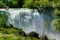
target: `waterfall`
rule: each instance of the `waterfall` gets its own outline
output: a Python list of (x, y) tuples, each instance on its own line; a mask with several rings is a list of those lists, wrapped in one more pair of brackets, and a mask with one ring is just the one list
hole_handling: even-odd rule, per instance
[[(60, 40), (59, 36), (60, 38), (60, 33), (55, 32), (55, 31), (52, 25), (51, 26), (51, 22), (53, 19), (51, 15), (52, 14), (47, 14), (50, 13), (50, 12), (46, 11), (49, 13), (46, 14), (40, 13), (39, 13), (37, 9), (32, 10), (34, 9), (29, 9), (25, 8), (27, 9), (23, 8), (21, 8), (15, 9), (11, 8), (8, 10), (7, 11), (3, 9), (0, 9), (0, 11), (6, 11), (7, 13), (9, 17), (8, 21), (12, 24), (13, 24), (14, 27), (18, 28), (22, 28), (24, 32), (25, 31), (27, 33), (32, 32), (30, 31), (34, 31), (38, 33), (40, 37), (41, 36), (43, 31), (44, 25), (45, 20), (47, 23), (47, 27), (45, 31), (45, 33), (48, 37), (49, 38), (53, 38), (51, 37), (56, 38), (56, 40)], [(9, 13), (10, 14), (8, 14), (8, 13)]]
[(34, 9), (20, 9), (16, 10), (12, 9), (10, 10), (9, 11), (11, 20), (10, 18), (10, 22), (15, 26), (13, 27), (21, 28), (27, 33), (32, 32), (30, 31), (34, 31), (40, 34), (41, 35), (42, 35), (42, 31), (44, 26), (43, 14), (40, 14), (37, 10), (37, 9), (32, 10)]

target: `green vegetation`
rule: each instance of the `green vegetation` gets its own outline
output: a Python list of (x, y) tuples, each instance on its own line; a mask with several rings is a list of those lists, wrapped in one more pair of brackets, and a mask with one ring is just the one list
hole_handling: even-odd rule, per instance
[[(0, 39), (3, 40), (38, 40), (38, 38), (37, 37), (33, 37), (31, 38), (32, 37), (27, 35), (31, 35), (30, 34), (26, 35), (26, 34), (22, 29), (14, 28), (7, 28), (1, 27), (0, 30)], [(32, 35), (33, 36), (34, 34), (31, 33)]]
[(60, 10), (59, 9), (55, 9), (54, 11), (54, 15), (53, 13), (54, 21), (53, 19), (52, 23), (54, 26), (56, 30), (56, 31), (60, 32)]
[(60, 6), (60, 0), (0, 0), (0, 6), (1, 8), (7, 6), (11, 8), (18, 8), (16, 7), (21, 8), (23, 7), (28, 8), (32, 8), (41, 7), (45, 8), (46, 7), (51, 7), (55, 8), (60, 7), (59, 4)]
[(7, 6), (11, 8), (13, 8), (22, 7), (22, 6), (24, 2), (24, 0), (0, 0), (0, 7), (3, 8)]
[(7, 26), (6, 25), (7, 18), (5, 17), (7, 17), (5, 13), (6, 12), (4, 12), (0, 14), (0, 28), (2, 26), (3, 27)]
[[(36, 32), (34, 32), (35, 34), (32, 33), (26, 34), (22, 29), (14, 28), (13, 27), (6, 28), (6, 27), (4, 28), (4, 27), (0, 27), (0, 38), (1, 40), (38, 40), (39, 38), (38, 38), (38, 35), (35, 36), (35, 34), (37, 34)], [(31, 36), (28, 36), (28, 35), (31, 35)], [(32, 36), (34, 35), (35, 37)]]
[(54, 18), (60, 18), (60, 10), (56, 9), (54, 11), (53, 17), (54, 15)]
[[(53, 17), (55, 18), (52, 20), (52, 23), (54, 25), (54, 27), (56, 29), (56, 31), (59, 31), (60, 32), (60, 0), (0, 0), (0, 8), (5, 8), (5, 7), (8, 7), (8, 8), (32, 8), (33, 10), (34, 8), (41, 8), (45, 10), (43, 12), (45, 12), (48, 7), (48, 11), (51, 6), (51, 10), (52, 8), (55, 10), (52, 10), (54, 12), (52, 13)], [(4, 34), (8, 34), (8, 35), (15, 34), (15, 35), (12, 36), (2, 36), (2, 37), (0, 37), (1, 40), (38, 40), (39, 39), (34, 37), (31, 39), (31, 37), (32, 35), (35, 36), (35, 35), (32, 34), (37, 34), (35, 32), (32, 32), (29, 34), (29, 37), (26, 37), (27, 36), (26, 33), (22, 29), (13, 28), (13, 25), (11, 24), (8, 27), (6, 23), (8, 19), (6, 18), (8, 16), (5, 14), (5, 12), (3, 12), (2, 14), (0, 14), (0, 33), (2, 33), (2, 35), (4, 35)], [(16, 39), (14, 38), (14, 36), (18, 36)], [(20, 38), (21, 36), (23, 36), (23, 39)], [(46, 24), (45, 24), (44, 30), (45, 30)], [(43, 31), (44, 32), (44, 31)], [(19, 35), (19, 36), (18, 35)]]
[(54, 19), (52, 22), (57, 32), (58, 31), (59, 33), (60, 29), (60, 19)]

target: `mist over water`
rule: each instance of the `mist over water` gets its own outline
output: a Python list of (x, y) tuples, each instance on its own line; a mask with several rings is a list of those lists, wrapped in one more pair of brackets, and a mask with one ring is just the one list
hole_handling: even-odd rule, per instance
[(45, 31), (45, 32), (48, 37), (49, 38), (53, 38), (51, 39), (56, 38), (54, 39), (59, 40), (60, 39), (59, 36), (60, 38), (60, 33), (55, 32), (55, 31), (52, 25), (51, 26), (51, 22), (53, 19), (50, 13), (49, 15), (47, 10), (47, 14), (39, 13), (37, 9), (32, 10), (34, 9), (28, 9), (23, 8), (19, 9), (9, 9), (8, 11), (4, 10), (2, 11), (6, 11), (8, 15), (9, 12), (9, 17), (8, 21), (12, 24), (15, 26), (13, 27), (21, 28), (27, 33), (32, 32), (30, 31), (34, 31), (38, 33), (40, 37), (41, 36), (43, 31), (44, 25), (45, 20), (47, 23), (47, 27)]

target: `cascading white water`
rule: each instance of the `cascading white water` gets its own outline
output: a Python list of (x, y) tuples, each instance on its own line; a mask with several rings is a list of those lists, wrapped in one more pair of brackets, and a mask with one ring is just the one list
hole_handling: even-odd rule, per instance
[[(9, 18), (11, 23), (15, 26), (13, 27), (21, 28), (27, 33), (32, 32), (30, 31), (34, 31), (40, 34), (41, 35), (42, 35), (42, 31), (44, 26), (43, 14), (40, 14), (37, 10), (37, 9), (32, 10), (34, 9), (22, 9), (16, 10), (12, 9), (8, 11), (10, 12), (10, 17), (11, 18)], [(41, 24), (42, 24), (42, 25), (41, 26)]]
[(9, 20), (8, 20), (12, 25), (13, 23), (14, 27), (21, 28), (27, 33), (32, 32), (30, 31), (34, 31), (38, 33), (39, 33), (40, 37), (42, 34), (42, 33), (44, 25), (44, 21), (48, 22), (47, 23), (47, 27), (45, 32), (48, 37), (50, 38), (54, 37), (52, 38), (56, 38), (56, 40), (60, 40), (59, 36), (60, 38), (60, 33), (55, 33), (53, 28), (51, 24), (51, 22), (52, 18), (47, 14), (39, 13), (37, 10), (37, 9), (32, 10), (34, 9), (27, 9), (23, 8), (25, 9), (21, 8), (23, 9), (10, 9), (7, 11), (3, 9), (3, 10), (1, 8), (1, 12), (2, 11), (6, 11), (8, 15), (9, 12)]

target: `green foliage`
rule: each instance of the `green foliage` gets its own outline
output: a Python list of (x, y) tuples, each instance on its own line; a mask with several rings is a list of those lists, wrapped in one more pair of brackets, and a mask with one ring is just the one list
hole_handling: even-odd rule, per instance
[(6, 13), (4, 11), (1, 15), (0, 13), (0, 28), (1, 26), (4, 27), (6, 26)]
[(60, 30), (60, 19), (54, 19), (52, 22), (52, 23), (54, 26), (54, 28), (57, 29), (55, 30), (59, 32)]
[(16, 33), (14, 29), (13, 30), (10, 28), (11, 29), (7, 28), (9, 29), (5, 28), (0, 28), (0, 33), (6, 34), (10, 34), (15, 32)]
[(2, 7), (3, 6), (3, 2), (1, 0), (0, 2), (0, 7)]
[(40, 7), (40, 1), (36, 1), (34, 4), (34, 7)]
[(26, 36), (26, 34), (22, 29), (14, 28), (5, 28), (1, 27), (0, 29), (0, 33), (7, 34), (14, 34), (22, 36)]
[(31, 39), (31, 37), (29, 37), (17, 36), (13, 35), (13, 37), (11, 34), (9, 35), (4, 36), (6, 35), (3, 36), (0, 36), (0, 40), (38, 40), (37, 38), (33, 38)]
[(10, 35), (11, 36), (7, 35), (6, 36), (2, 36), (1, 35), (0, 40), (19, 40), (17, 39), (21, 40), (21, 38), (12, 36)]
[(60, 6), (60, 0), (0, 0), (0, 7), (4, 7), (2, 5), (10, 7), (15, 7), (13, 8), (17, 7), (21, 7), (30, 8), (41, 7), (45, 8), (43, 7), (49, 7), (50, 6), (54, 8), (60, 7), (59, 4)]
[(54, 8), (59, 7), (60, 7), (59, 4), (60, 6), (60, 0), (25, 0), (25, 2), (23, 6), (26, 7), (30, 8), (35, 7), (41, 7), (45, 8), (46, 7), (50, 7), (50, 6)]
[(40, 0), (40, 7), (48, 7), (49, 5), (49, 1), (47, 0)]
[[(32, 37), (32, 39), (31, 39), (31, 37), (29, 37), (27, 36), (27, 37), (23, 35), (24, 33), (22, 29), (10, 28), (7, 29), (7, 28), (2, 28), (2, 27), (0, 28), (0, 40), (38, 40), (38, 38), (35, 37)], [(18, 34), (18, 35), (15, 35)], [(17, 32), (19, 32), (17, 33)]]
[(6, 6), (13, 7), (17, 7), (18, 5), (16, 4), (19, 4), (15, 1), (11, 0), (6, 3), (8, 5)]
[(50, 4), (53, 8), (60, 7), (59, 4), (60, 6), (60, 0), (54, 0), (50, 2)]
[[(22, 6), (24, 2), (24, 0), (1, 0), (0, 3), (1, 4), (0, 7), (8, 6), (8, 7), (13, 8), (18, 7), (22, 7)], [(4, 6), (2, 6), (2, 5), (3, 5)]]
[(56, 9), (54, 11), (53, 17), (54, 15), (54, 18), (60, 18), (60, 10)]
[(57, 32), (58, 31), (59, 33), (60, 29), (60, 10), (56, 9), (55, 9), (53, 14), (54, 20), (52, 22), (53, 25)]
[(45, 7), (49, 6), (49, 1), (47, 0), (38, 0), (40, 1), (32, 0), (25, 0), (25, 5), (24, 3), (23, 7), (31, 8), (38, 7)]
[(34, 1), (32, 0), (25, 0), (25, 5), (24, 3), (23, 7), (28, 8), (32, 8), (34, 3)]

